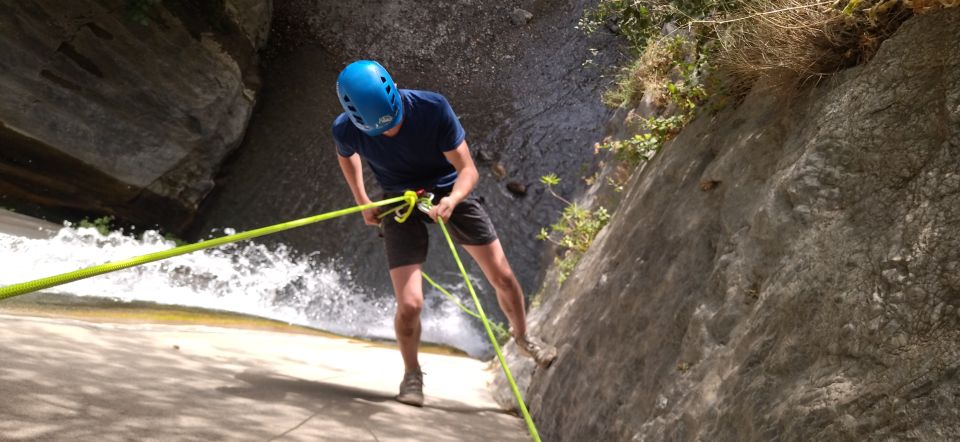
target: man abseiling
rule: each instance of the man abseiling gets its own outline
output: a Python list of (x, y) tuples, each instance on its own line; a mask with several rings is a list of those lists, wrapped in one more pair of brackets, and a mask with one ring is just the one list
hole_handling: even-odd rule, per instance
[(510, 322), (512, 335), (520, 351), (536, 360), (539, 365), (546, 367), (556, 358), (556, 350), (527, 333), (524, 298), (521, 288), (510, 266), (488, 215), (476, 197), (471, 194), (480, 176), (469, 151), (464, 130), (445, 97), (435, 92), (399, 89), (387, 71), (378, 62), (362, 60), (349, 64), (337, 77), (336, 91), (344, 112), (335, 119), (332, 128), (341, 170), (357, 204), (371, 203), (364, 185), (361, 158), (368, 163), (386, 198), (402, 195), (407, 190), (425, 189), (434, 195), (434, 205), (429, 214), (415, 210), (407, 221), (399, 224), (391, 215), (380, 220), (378, 208), (363, 211), (364, 223), (382, 228), (390, 276), (396, 296), (395, 332), (406, 371), (396, 400), (421, 407), (424, 400), (422, 391), (423, 375), (418, 359), (421, 329), (420, 316), (423, 303), (421, 267), (426, 259), (428, 239), (427, 225), (440, 217), (446, 222), (453, 237), (478, 263), (487, 279), (495, 289), (499, 305)]

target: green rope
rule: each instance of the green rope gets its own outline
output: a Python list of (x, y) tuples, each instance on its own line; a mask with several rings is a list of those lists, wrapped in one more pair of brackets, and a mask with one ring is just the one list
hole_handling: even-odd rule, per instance
[[(461, 260), (457, 252), (453, 241), (441, 217), (437, 217), (437, 221), (445, 237), (455, 261), (463, 277), (469, 292), (471, 295), (485, 329), (513, 393), (516, 399), (520, 410), (532, 438), (536, 442), (541, 441), (536, 427), (527, 409), (520, 392), (507, 364), (488, 320), (485, 314)], [(422, 198), (419, 201), (421, 206), (421, 210), (428, 211), (433, 202), (428, 199)]]
[[(421, 270), (422, 277), (430, 284), (444, 295), (456, 305), (465, 313), (478, 319), (483, 319), (477, 313), (462, 304), (459, 299), (441, 286)], [(405, 210), (402, 215), (398, 214), (396, 218), (398, 222), (404, 222), (410, 215), (413, 209), (417, 205), (403, 204), (399, 204), (394, 207), (377, 215), (382, 220), (390, 214), (401, 210)], [(428, 208), (432, 203), (432, 194), (428, 194), (418, 199), (418, 203), (426, 204), (423, 208)], [(494, 323), (492, 325), (500, 336), (509, 336), (509, 333), (500, 324)]]
[[(513, 393), (532, 439), (536, 442), (541, 442), (536, 426), (523, 400), (522, 396), (503, 355), (492, 328), (496, 327), (499, 333), (507, 334), (499, 324), (491, 324), (485, 314), (449, 233), (442, 218), (438, 217), (437, 222), (440, 226), (451, 251), (453, 257), (463, 277), (469, 292), (479, 313), (474, 312), (462, 304), (451, 294), (434, 281), (425, 273), (421, 271), (422, 277), (449, 298), (465, 312), (481, 320)], [(424, 212), (429, 212), (433, 204), (431, 193), (417, 199), (417, 207)], [(402, 207), (407, 208), (402, 205), (392, 210), (398, 210)], [(381, 213), (381, 218), (386, 215)]]
[[(421, 271), (422, 277), (436, 289), (444, 295), (456, 305), (464, 312), (469, 315), (482, 320), (481, 316), (461, 303), (458, 298), (445, 289), (428, 276), (426, 273)], [(501, 324), (495, 323), (490, 324), (495, 330), (499, 336), (509, 336), (508, 332)]]
[(119, 261), (102, 264), (62, 274), (7, 286), (0, 288), (0, 300), (29, 293), (91, 277), (180, 255), (279, 232), (333, 218), (363, 211), (371, 208), (378, 207), (404, 201), (411, 205), (415, 204), (417, 196), (415, 192), (409, 191), (402, 196), (330, 212), (314, 216), (213, 239)]

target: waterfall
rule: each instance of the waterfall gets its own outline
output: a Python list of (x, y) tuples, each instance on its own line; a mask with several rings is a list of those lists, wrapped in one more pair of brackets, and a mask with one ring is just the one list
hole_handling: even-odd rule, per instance
[[(317, 254), (300, 255), (284, 244), (268, 245), (247, 241), (176, 257), (52, 288), (47, 291), (78, 296), (91, 296), (113, 298), (120, 301), (144, 301), (238, 312), (321, 329), (344, 335), (368, 338), (394, 339), (393, 322), (394, 304), (392, 299), (374, 296), (354, 280), (354, 275), (336, 260), (320, 258)], [(120, 260), (171, 248), (176, 244), (154, 231), (146, 231), (137, 238), (118, 231), (103, 235), (93, 227), (77, 227), (66, 225), (51, 237), (37, 239), (0, 234), (0, 284), (7, 285), (57, 274), (111, 261)], [(426, 291), (423, 318), (423, 341), (453, 346), (475, 356), (488, 355), (489, 345), (473, 320), (437, 293)], [(224, 229), (224, 234), (235, 233), (230, 229)]]

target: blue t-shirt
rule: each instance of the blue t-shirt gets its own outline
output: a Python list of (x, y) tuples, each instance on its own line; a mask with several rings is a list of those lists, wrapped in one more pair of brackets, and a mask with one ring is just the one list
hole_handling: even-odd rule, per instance
[(456, 149), (465, 140), (465, 132), (445, 97), (437, 93), (425, 91), (401, 89), (400, 94), (404, 107), (403, 118), (399, 132), (393, 137), (381, 135), (371, 137), (359, 130), (350, 120), (346, 113), (340, 114), (333, 123), (333, 135), (339, 156), (347, 157), (357, 154), (367, 161), (381, 187), (388, 192), (448, 187), (456, 181), (457, 173), (454, 167), (442, 153)]

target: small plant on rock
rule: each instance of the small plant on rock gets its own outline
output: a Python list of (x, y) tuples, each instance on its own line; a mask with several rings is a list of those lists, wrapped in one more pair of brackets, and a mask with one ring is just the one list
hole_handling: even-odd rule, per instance
[(553, 186), (559, 184), (560, 180), (554, 173), (541, 177), (541, 182), (553, 196), (566, 204), (559, 219), (548, 228), (542, 228), (537, 236), (538, 240), (548, 241), (563, 249), (562, 255), (554, 261), (560, 273), (559, 281), (561, 285), (573, 270), (596, 236), (609, 220), (611, 216), (603, 206), (595, 210), (586, 209), (560, 196), (553, 190)]
[(651, 159), (662, 147), (665, 142), (670, 140), (678, 133), (685, 123), (685, 118), (681, 115), (671, 117), (653, 117), (643, 121), (644, 132), (635, 135), (631, 138), (623, 140), (613, 140), (595, 144), (595, 151), (608, 150), (612, 151), (618, 159), (632, 166), (636, 166)]

